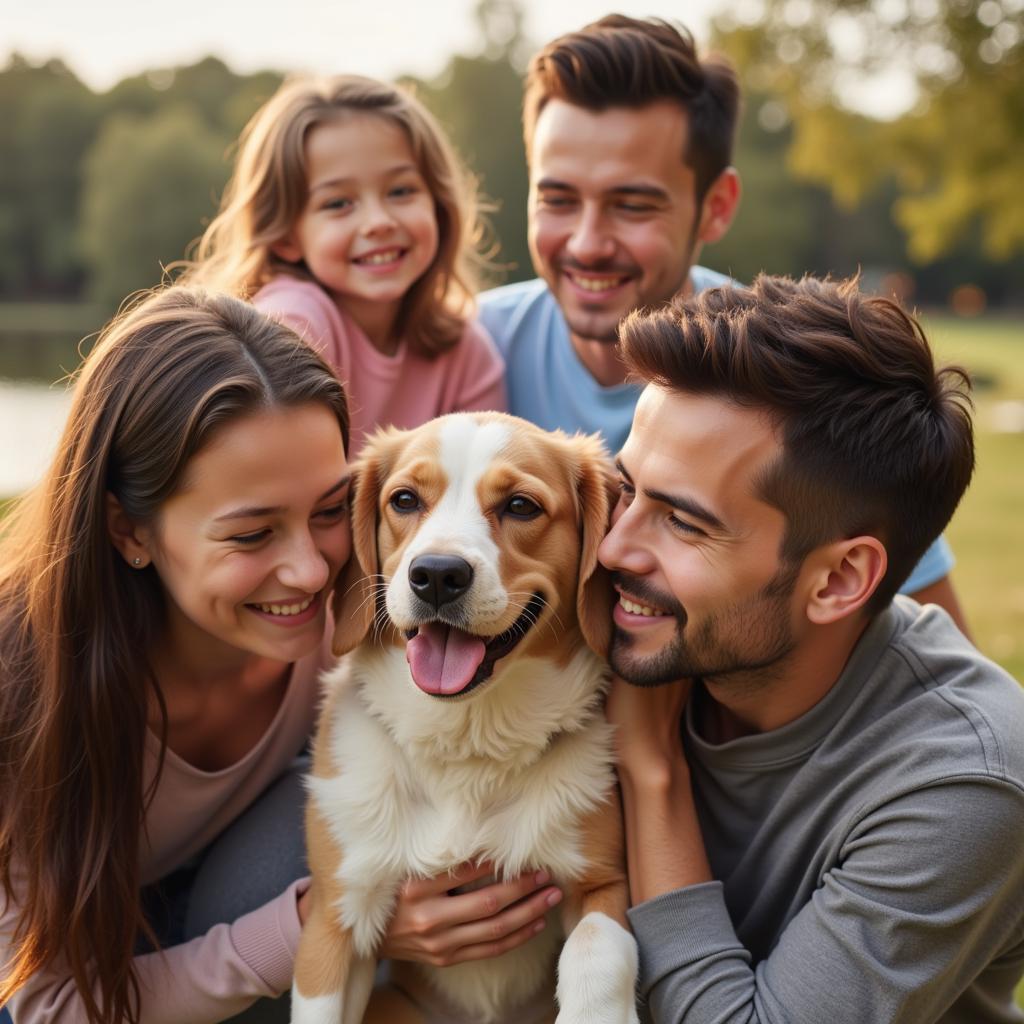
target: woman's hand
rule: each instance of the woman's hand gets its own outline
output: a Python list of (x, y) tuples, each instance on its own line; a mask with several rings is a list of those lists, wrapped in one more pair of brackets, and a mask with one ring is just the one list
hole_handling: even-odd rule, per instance
[(452, 895), (450, 891), (494, 873), (493, 864), (465, 864), (455, 871), (431, 879), (407, 881), (400, 890), (392, 920), (379, 954), (384, 957), (444, 966), (492, 957), (522, 945), (545, 927), (544, 914), (562, 899), (562, 891), (551, 885), (547, 872), (528, 873), (506, 882), (494, 882), (474, 891)]

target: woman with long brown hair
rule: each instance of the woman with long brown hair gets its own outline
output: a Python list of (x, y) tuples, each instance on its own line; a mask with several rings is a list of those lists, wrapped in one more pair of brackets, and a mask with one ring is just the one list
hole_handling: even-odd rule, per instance
[[(295, 760), (313, 729), (318, 671), (329, 657), (329, 601), (333, 588), (350, 586), (346, 398), (332, 371), (297, 335), (238, 299), (175, 286), (151, 295), (113, 321), (85, 360), (56, 458), (39, 487), (21, 500), (4, 525), (0, 554), (0, 1000), (16, 1022), (215, 1022), (239, 1013), (261, 996), (278, 996), (289, 987), (305, 903), (302, 792)], [(468, 865), (450, 877), (411, 881), (400, 895), (381, 955), (452, 963), (498, 954), (529, 939), (552, 890), (531, 875), (454, 896), (448, 890), (481, 879), (488, 865)], [(287, 1020), (287, 1005), (264, 1006), (265, 1019)]]
[[(349, 552), (347, 441), (348, 416), (344, 391), (325, 363), (292, 333), (238, 300), (177, 288), (156, 294), (112, 323), (85, 362), (57, 457), (41, 485), (14, 510), (0, 552), (0, 871), (6, 895), (0, 932), (1, 997), (16, 1020), (217, 1020), (290, 983), (291, 952), (299, 927), (296, 887), (194, 942), (136, 957), (163, 937), (139, 892), (200, 852), (286, 770), (307, 739), (315, 708), (315, 678), (324, 660), (328, 600)], [(268, 856), (292, 837), (268, 835)]]

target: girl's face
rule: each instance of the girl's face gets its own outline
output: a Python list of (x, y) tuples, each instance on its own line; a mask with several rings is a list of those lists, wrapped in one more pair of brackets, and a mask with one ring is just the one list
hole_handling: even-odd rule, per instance
[(310, 405), (256, 412), (229, 423), (188, 463), (181, 486), (162, 508), (155, 524), (138, 533), (167, 593), (169, 613), (167, 642), (187, 660), (209, 656), (211, 665), (236, 660), (238, 651), (291, 663), (314, 650), (323, 639), (330, 588), (352, 551), (348, 506), (349, 473), (338, 422), (326, 406)]
[(308, 200), (288, 238), (274, 247), (279, 257), (294, 262), (302, 259), (316, 280), (334, 295), (359, 325), (378, 324), (389, 315), (392, 323), (402, 297), (432, 264), (438, 249), (438, 228), (434, 201), (416, 163), (404, 131), (390, 120), (371, 114), (353, 114), (314, 127), (307, 136), (305, 150), (308, 179)]

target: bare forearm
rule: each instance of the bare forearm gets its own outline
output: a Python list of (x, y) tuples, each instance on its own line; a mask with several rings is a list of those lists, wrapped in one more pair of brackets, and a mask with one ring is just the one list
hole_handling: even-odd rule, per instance
[(631, 903), (635, 905), (676, 889), (712, 880), (693, 800), (689, 772), (683, 762), (657, 771), (637, 772), (624, 766), (620, 770), (627, 848)]

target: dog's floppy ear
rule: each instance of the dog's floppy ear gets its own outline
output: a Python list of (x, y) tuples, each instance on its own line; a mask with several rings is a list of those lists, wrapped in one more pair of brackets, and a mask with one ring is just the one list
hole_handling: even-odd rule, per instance
[(607, 656), (611, 638), (613, 593), (610, 575), (597, 560), (598, 548), (608, 529), (612, 507), (617, 497), (616, 482), (609, 457), (599, 437), (578, 435), (569, 440), (574, 447), (573, 456), (576, 466), (576, 482), (581, 533), (581, 549), (577, 593), (577, 615), (582, 634), (589, 647), (603, 657)]
[(335, 586), (333, 608), (335, 623), (332, 645), (334, 654), (340, 656), (352, 650), (362, 642), (369, 632), (374, 620), (379, 569), (377, 526), (380, 488), (387, 472), (386, 455), (390, 448), (388, 435), (380, 432), (368, 443), (353, 467), (350, 507), (351, 511), (352, 553)]

